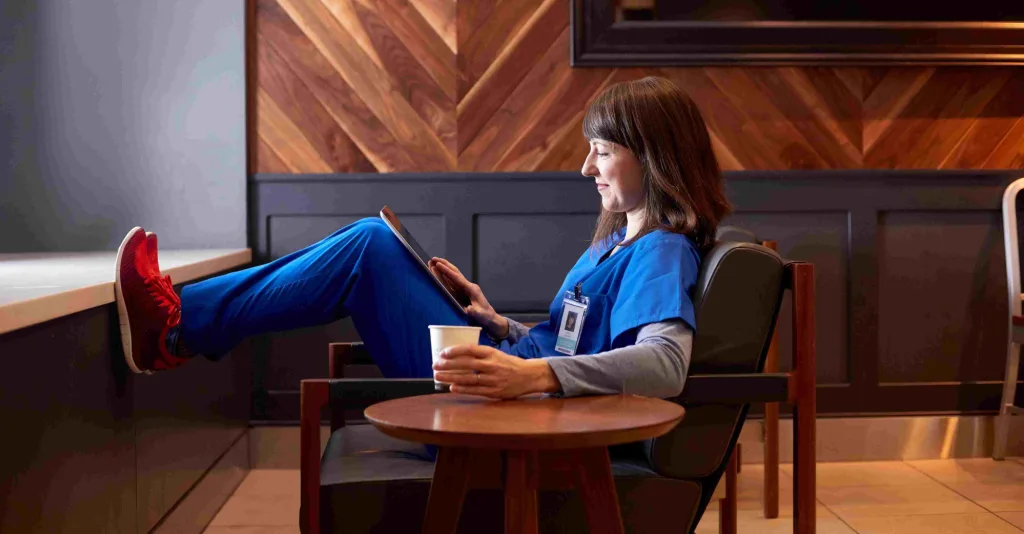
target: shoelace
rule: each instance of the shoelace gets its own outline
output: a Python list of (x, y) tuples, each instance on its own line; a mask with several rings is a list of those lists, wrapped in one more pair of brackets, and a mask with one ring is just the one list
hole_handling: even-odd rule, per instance
[(180, 304), (180, 299), (174, 290), (169, 276), (152, 275), (145, 278), (144, 282), (148, 292), (154, 299), (159, 306), (168, 310), (170, 315), (168, 318), (168, 326), (177, 326), (180, 322), (181, 311)]

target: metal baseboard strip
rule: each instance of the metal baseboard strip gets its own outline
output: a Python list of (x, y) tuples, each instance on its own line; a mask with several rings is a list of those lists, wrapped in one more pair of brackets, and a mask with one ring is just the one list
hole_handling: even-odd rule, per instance
[[(819, 462), (914, 460), (991, 457), (994, 432), (994, 416), (988, 415), (970, 416), (920, 416), (819, 418), (817, 424), (817, 458)], [(275, 426), (255, 426), (251, 431), (253, 469), (299, 469), (299, 431), (297, 426)], [(740, 436), (745, 464), (763, 464), (763, 423), (759, 420), (748, 420)], [(1011, 428), (1007, 456), (1024, 456), (1024, 417), (1011, 419)], [(792, 421), (784, 418), (780, 423), (780, 462), (787, 463), (792, 462)], [(325, 428), (321, 435), (326, 439), (329, 430)]]

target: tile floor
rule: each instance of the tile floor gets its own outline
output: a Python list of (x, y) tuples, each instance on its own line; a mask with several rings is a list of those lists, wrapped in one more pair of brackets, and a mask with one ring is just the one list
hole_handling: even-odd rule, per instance
[[(988, 459), (872, 462), (822, 463), (818, 465), (817, 516), (819, 534), (908, 534), (923, 533), (946, 534), (1010, 534), (1024, 532), (1024, 459), (1018, 458), (999, 463)], [(253, 470), (205, 531), (209, 534), (245, 534), (298, 533), (299, 485), (298, 470)], [(762, 466), (745, 464), (739, 478), (739, 533), (744, 534), (791, 533), (792, 471), (790, 466), (783, 466), (780, 478), (780, 519), (764, 520), (761, 510)], [(718, 532), (717, 505), (714, 500), (695, 532), (709, 534)]]

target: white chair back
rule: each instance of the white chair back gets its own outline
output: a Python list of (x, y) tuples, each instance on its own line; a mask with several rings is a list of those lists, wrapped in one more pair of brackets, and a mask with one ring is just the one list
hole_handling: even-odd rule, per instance
[(1020, 178), (1011, 183), (1004, 192), (1002, 203), (1003, 227), (1007, 274), (1009, 305), (1009, 321), (1015, 315), (1022, 315), (1021, 296), (1022, 292), (1021, 283), (1018, 233), (1016, 207), (1016, 199), (1018, 194), (1024, 187), (1024, 178)]
[(1022, 316), (1022, 293), (1016, 203), (1017, 195), (1024, 187), (1024, 177), (1013, 182), (1005, 189), (1002, 200), (1003, 230), (1008, 292), (1007, 341), (1006, 364), (1000, 410), (996, 423), (993, 452), (993, 459), (1002, 460), (1005, 456), (1010, 424), (1009, 418), (1016, 411), (1014, 404), (1019, 366), (1019, 348), (1013, 339), (1013, 316)]

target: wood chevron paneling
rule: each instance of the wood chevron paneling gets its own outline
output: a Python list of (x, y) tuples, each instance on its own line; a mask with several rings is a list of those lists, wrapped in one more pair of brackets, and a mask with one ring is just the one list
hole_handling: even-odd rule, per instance
[(608, 84), (655, 74), (673, 79), (692, 96), (704, 112), (723, 168), (733, 170), (938, 168), (1024, 168), (1024, 68), (901, 68), (757, 67), (570, 69), (568, 0), (255, 0), (256, 63), (254, 172), (262, 173), (444, 171), (538, 171), (579, 169), (587, 149), (580, 130), (586, 106)]

